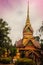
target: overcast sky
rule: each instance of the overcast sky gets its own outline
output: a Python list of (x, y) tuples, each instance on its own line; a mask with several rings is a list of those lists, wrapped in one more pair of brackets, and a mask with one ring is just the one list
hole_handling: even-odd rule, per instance
[[(22, 38), (23, 37), (23, 33), (21, 32), (23, 32), (23, 28), (24, 28), (26, 22), (27, 8), (27, 4), (28, 0), (0, 0), (0, 18), (4, 18), (2, 19), (8, 22), (6, 23), (8, 23), (10, 28), (11, 28), (10, 35), (9, 36), (11, 37), (13, 45), (15, 42), (16, 41)], [(29, 13), (31, 26), (32, 26), (34, 31), (34, 35), (35, 35), (38, 28), (40, 27), (43, 20), (43, 0), (29, 0)]]

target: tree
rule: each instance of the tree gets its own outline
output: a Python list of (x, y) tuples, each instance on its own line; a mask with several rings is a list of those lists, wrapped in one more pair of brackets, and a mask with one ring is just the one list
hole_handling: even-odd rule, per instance
[(7, 49), (4, 48), (0, 48), (0, 58), (4, 53), (5, 55), (5, 50)]
[(9, 36), (8, 36), (10, 29), (8, 26), (7, 22), (5, 21), (2, 20), (4, 19), (0, 19), (0, 47), (3, 47), (8, 48), (11, 43), (11, 40)]
[(43, 39), (41, 39), (41, 65), (43, 65)]
[(39, 43), (40, 38), (41, 37), (38, 36), (34, 37)]
[(43, 50), (43, 39), (41, 39), (41, 50)]
[(17, 49), (17, 48), (12, 45), (11, 44), (9, 49), (10, 51), (10, 56), (12, 56), (12, 57), (16, 55)]

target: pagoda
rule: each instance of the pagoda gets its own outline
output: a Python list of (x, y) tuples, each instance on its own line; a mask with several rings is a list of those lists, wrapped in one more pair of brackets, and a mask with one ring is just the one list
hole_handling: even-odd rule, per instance
[[(25, 57), (30, 59), (33, 59), (33, 60), (38, 61), (40, 57), (40, 56), (38, 52), (39, 52), (41, 47), (39, 42), (35, 40), (34, 36), (33, 36), (33, 30), (30, 23), (30, 19), (29, 19), (29, 1), (28, 1), (28, 8), (27, 8), (28, 10), (27, 10), (27, 19), (26, 19), (26, 23), (24, 29), (23, 29), (23, 38), (18, 41), (17, 41), (17, 43), (16, 43), (16, 48), (17, 48), (18, 52), (17, 52), (19, 57), (20, 56), (20, 58), (23, 58)], [(20, 55), (19, 55), (20, 54)]]

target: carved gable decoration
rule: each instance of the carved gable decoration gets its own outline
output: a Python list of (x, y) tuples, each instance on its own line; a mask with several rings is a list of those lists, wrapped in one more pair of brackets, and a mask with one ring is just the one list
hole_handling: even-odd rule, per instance
[(33, 42), (30, 40), (27, 44), (27, 46), (33, 46)]

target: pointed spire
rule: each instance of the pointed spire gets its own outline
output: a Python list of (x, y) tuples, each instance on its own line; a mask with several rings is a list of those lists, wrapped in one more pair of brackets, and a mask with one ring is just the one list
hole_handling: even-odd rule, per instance
[(33, 30), (30, 23), (29, 14), (29, 0), (28, 1), (28, 3), (27, 14), (26, 24), (24, 30), (26, 31), (28, 28), (31, 29), (32, 34), (33, 34)]
[(29, 0), (28, 1), (28, 5), (27, 12), (27, 16), (26, 25), (30, 23), (29, 16)]
[(28, 6), (27, 15), (27, 19), (29, 19), (29, 0), (28, 1)]

